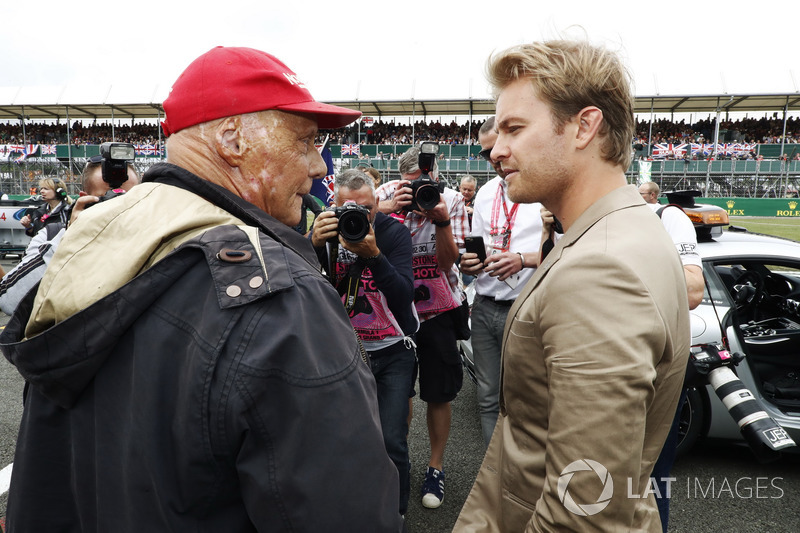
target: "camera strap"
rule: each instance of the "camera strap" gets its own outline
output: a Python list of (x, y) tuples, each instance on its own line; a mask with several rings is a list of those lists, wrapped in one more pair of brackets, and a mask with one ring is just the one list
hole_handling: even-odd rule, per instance
[(342, 279), (337, 287), (337, 292), (345, 298), (343, 303), (349, 316), (355, 308), (356, 301), (358, 296), (358, 291), (361, 284), (362, 273), (365, 266), (359, 259), (350, 266), (346, 276)]
[(333, 287), (337, 287), (336, 270), (336, 263), (338, 255), (338, 250), (339, 242), (330, 242), (328, 248), (328, 263), (326, 267), (327, 272), (329, 281)]

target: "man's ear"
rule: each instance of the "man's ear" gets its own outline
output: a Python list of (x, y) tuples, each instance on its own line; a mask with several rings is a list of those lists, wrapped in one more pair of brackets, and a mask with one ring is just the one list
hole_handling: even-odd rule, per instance
[(598, 108), (591, 105), (580, 110), (575, 117), (578, 123), (578, 129), (576, 135), (576, 145), (578, 149), (585, 149), (598, 134), (603, 121), (603, 112)]
[(217, 153), (224, 160), (232, 167), (238, 167), (244, 154), (245, 149), (242, 131), (241, 116), (236, 116), (228, 117), (219, 122), (216, 128), (214, 140)]

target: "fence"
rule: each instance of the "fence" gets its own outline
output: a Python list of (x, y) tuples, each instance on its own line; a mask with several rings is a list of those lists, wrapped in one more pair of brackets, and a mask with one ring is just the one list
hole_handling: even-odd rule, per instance
[(691, 189), (698, 190), (708, 197), (776, 198), (797, 196), (800, 178), (800, 161), (783, 161), (779, 160), (745, 161), (730, 160), (710, 161), (658, 160), (654, 161), (635, 161), (626, 174), (630, 183), (652, 180), (660, 185), (662, 190), (672, 190)]
[[(720, 160), (716, 161), (694, 160), (656, 160), (652, 161), (634, 161), (626, 173), (629, 183), (636, 183), (649, 179), (659, 184), (662, 190), (689, 189), (700, 190), (704, 196), (715, 197), (772, 198), (797, 196), (800, 184), (800, 161), (763, 160), (759, 161)], [(12, 195), (28, 195), (42, 178), (61, 178), (66, 184), (70, 194), (77, 194), (81, 187), (81, 172), (88, 158), (98, 153), (98, 146), (84, 146), (76, 147), (58, 146), (55, 156), (30, 158), (20, 162), (6, 161), (0, 162), (0, 191)], [(469, 174), (476, 178), (480, 186), (495, 175), (491, 165), (477, 157), (478, 146), (456, 145), (444, 145), (439, 148), (443, 158), (439, 160), (439, 173), (451, 186), (455, 186), (459, 174)], [(337, 170), (371, 165), (380, 171), (385, 182), (399, 177), (397, 156), (408, 149), (409, 145), (360, 145), (360, 155), (355, 157), (341, 157), (341, 145), (333, 145), (332, 150)], [(153, 164), (163, 160), (161, 155), (137, 155), (135, 165), (141, 174)]]

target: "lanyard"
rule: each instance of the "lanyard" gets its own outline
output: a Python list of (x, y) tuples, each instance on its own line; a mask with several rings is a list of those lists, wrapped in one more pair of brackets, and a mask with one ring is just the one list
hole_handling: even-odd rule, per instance
[[(506, 203), (503, 184), (499, 182), (492, 208), (490, 231), (490, 236), (497, 237), (502, 235), (501, 252), (509, 252), (511, 231), (516, 217), (519, 204), (513, 203), (511, 210), (509, 211)], [(505, 217), (505, 221), (501, 229), (499, 225), (500, 209), (501, 205)]]

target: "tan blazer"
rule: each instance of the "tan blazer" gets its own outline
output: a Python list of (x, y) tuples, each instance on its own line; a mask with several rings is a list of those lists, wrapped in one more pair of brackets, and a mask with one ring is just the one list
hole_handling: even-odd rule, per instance
[(523, 290), (510, 311), (504, 334), (501, 386), (501, 414), (476, 481), (455, 525), (454, 532), (593, 531), (662, 531), (649, 477), (673, 420), (689, 352), (690, 336), (687, 294), (682, 267), (673, 244), (656, 215), (644, 203), (634, 185), (617, 189), (592, 204), (566, 233)]

